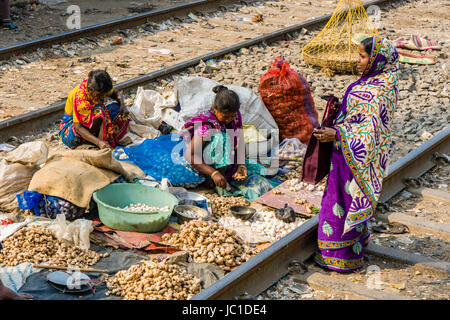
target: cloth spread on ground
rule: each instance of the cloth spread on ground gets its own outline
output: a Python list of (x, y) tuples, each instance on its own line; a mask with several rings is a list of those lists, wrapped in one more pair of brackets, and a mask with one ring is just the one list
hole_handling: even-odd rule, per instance
[(100, 220), (93, 220), (97, 224), (94, 228), (94, 230), (103, 234), (104, 236), (99, 235), (101, 239), (115, 245), (118, 245), (123, 248), (132, 249), (132, 248), (147, 251), (163, 252), (172, 253), (182, 250), (181, 249), (161, 243), (161, 238), (164, 233), (174, 233), (178, 231), (175, 228), (168, 226), (161, 231), (156, 233), (145, 233), (133, 232), (114, 230), (102, 224), (98, 225), (98, 223), (101, 223)]
[(433, 40), (428, 40), (420, 37), (418, 36), (412, 35), (408, 38), (404, 38), (404, 37), (398, 39), (394, 41), (394, 45), (398, 48), (423, 51), (424, 50), (441, 50), (441, 46), (437, 42)]
[[(97, 286), (94, 294), (90, 291), (83, 293), (67, 294), (62, 294), (47, 283), (46, 278), (50, 271), (43, 269), (39, 272), (36, 272), (29, 276), (26, 282), (19, 291), (20, 292), (31, 294), (35, 300), (118, 300), (121, 298), (113, 295), (107, 296), (105, 294), (108, 290), (105, 284), (101, 283)], [(116, 250), (106, 249), (96, 245), (91, 245), (90, 249), (100, 253), (110, 252), (109, 256), (101, 259), (98, 263), (89, 267), (97, 269), (104, 269), (108, 270), (108, 274), (112, 276), (120, 270), (125, 270), (136, 264), (149, 258), (146, 256), (140, 255), (130, 251)], [(87, 273), (92, 280), (99, 280), (101, 275), (100, 273)]]
[(133, 177), (144, 177), (145, 173), (136, 166), (132, 164), (119, 162), (113, 158), (111, 150), (104, 149), (102, 150), (77, 150), (58, 153), (49, 158), (45, 166), (34, 174), (29, 186), (29, 190), (36, 191), (42, 194), (58, 197), (66, 200), (81, 208), (88, 208), (93, 193), (115, 181), (121, 175), (129, 181), (133, 181)]
[(404, 63), (414, 64), (425, 65), (431, 65), (437, 63), (437, 59), (434, 57), (421, 55), (417, 55), (405, 52), (399, 51), (399, 62)]
[[(410, 38), (401, 38), (395, 41), (394, 44), (397, 48), (402, 49), (416, 50), (420, 51), (431, 50), (441, 50), (441, 46), (435, 41), (422, 38), (418, 36), (411, 35)], [(404, 63), (424, 65), (429, 65), (437, 63), (437, 58), (430, 56), (418, 55), (403, 51), (399, 51), (399, 62)]]

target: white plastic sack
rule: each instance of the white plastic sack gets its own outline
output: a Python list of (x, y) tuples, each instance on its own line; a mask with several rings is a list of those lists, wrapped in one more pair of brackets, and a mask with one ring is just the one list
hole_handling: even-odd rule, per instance
[(0, 279), (4, 286), (16, 292), (25, 284), (27, 278), (32, 274), (40, 270), (36, 268), (33, 268), (33, 264), (29, 262), (25, 262), (13, 267), (9, 266), (0, 268)]
[(157, 91), (151, 90), (145, 90), (141, 87), (138, 87), (136, 98), (132, 107), (128, 108), (130, 115), (131, 119), (137, 124), (151, 126), (156, 129), (161, 125), (162, 121), (162, 111), (166, 108), (174, 107), (176, 104), (176, 98), (173, 94), (165, 97)]
[(279, 150), (278, 153), (279, 157), (284, 158), (303, 158), (307, 148), (307, 145), (301, 143), (299, 139), (297, 138), (287, 138), (282, 141), (279, 146)]
[(48, 154), (48, 147), (45, 142), (39, 141), (35, 141), (22, 144), (14, 150), (10, 152), (4, 157), (8, 162), (13, 163), (17, 163), (25, 165), (29, 167), (34, 167), (42, 164), (46, 162)]
[(18, 205), (16, 195), (23, 192), (28, 189), (29, 184), (34, 174), (39, 168), (41, 164), (45, 163), (48, 155), (48, 146), (43, 142), (40, 141), (36, 142), (30, 142), (21, 145), (14, 150), (7, 153), (4, 157), (0, 159), (0, 211), (11, 212), (18, 209)]
[(90, 220), (82, 219), (78, 219), (72, 222), (67, 223), (66, 218), (64, 214), (58, 214), (56, 217), (55, 222), (47, 228), (54, 233), (56, 238), (60, 240), (65, 240), (74, 245), (82, 249), (90, 249), (90, 240), (89, 238), (90, 234), (93, 230), (92, 222)]
[[(180, 117), (184, 123), (190, 120), (201, 111), (210, 109), (213, 104), (215, 94), (211, 89), (221, 83), (202, 77), (180, 77), (175, 79), (175, 88), (180, 106)], [(252, 125), (259, 130), (262, 135), (266, 137), (270, 134), (270, 130), (278, 129), (277, 124), (259, 96), (250, 89), (242, 87), (232, 86), (226, 86), (231, 90), (235, 91), (238, 95), (241, 103), (240, 112), (241, 110), (243, 124), (248, 125)], [(262, 129), (268, 130), (265, 133)], [(179, 130), (182, 128), (175, 128)]]

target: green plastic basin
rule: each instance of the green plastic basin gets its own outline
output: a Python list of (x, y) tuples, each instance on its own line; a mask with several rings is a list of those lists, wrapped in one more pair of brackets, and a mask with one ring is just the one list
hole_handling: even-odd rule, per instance
[[(117, 183), (119, 184), (111, 184), (93, 193), (93, 198), (98, 206), (99, 217), (103, 224), (115, 230), (151, 233), (160, 231), (166, 226), (174, 208), (178, 203), (178, 199), (168, 192), (153, 187), (137, 184)], [(136, 204), (141, 203), (150, 206), (162, 207), (169, 206), (169, 211), (137, 212), (121, 209), (131, 204)]]

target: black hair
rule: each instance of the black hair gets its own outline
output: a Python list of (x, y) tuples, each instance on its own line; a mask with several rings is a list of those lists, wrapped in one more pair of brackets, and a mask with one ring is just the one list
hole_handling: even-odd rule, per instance
[(104, 70), (94, 70), (89, 72), (87, 86), (89, 89), (102, 93), (106, 93), (110, 91), (113, 87), (112, 81), (110, 75)]
[(231, 112), (235, 112), (239, 109), (240, 105), (239, 96), (233, 91), (222, 85), (217, 85), (212, 90), (216, 95), (214, 101), (214, 106), (219, 112), (223, 112), (227, 113)]
[(367, 54), (370, 56), (372, 52), (373, 41), (373, 37), (369, 37), (369, 38), (364, 39), (361, 43), (363, 46)]

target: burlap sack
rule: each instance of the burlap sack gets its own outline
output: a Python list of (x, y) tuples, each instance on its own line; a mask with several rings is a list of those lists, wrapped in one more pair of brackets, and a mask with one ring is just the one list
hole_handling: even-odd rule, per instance
[(44, 163), (47, 158), (48, 152), (48, 146), (43, 142), (37, 141), (22, 144), (14, 150), (9, 152), (0, 159), (0, 211), (5, 212), (13, 212), (19, 210), (16, 195), (26, 191), (34, 173), (38, 170), (39, 166)]
[(130, 163), (124, 162), (120, 162), (113, 158), (111, 150), (107, 149), (101, 150), (74, 150), (57, 153), (49, 158), (45, 166), (34, 174), (34, 175), (27, 190), (37, 191), (43, 194), (62, 198), (82, 208), (88, 208), (93, 193), (113, 182), (121, 175), (130, 182), (136, 177), (140, 178), (145, 176), (144, 172), (136, 166)]

